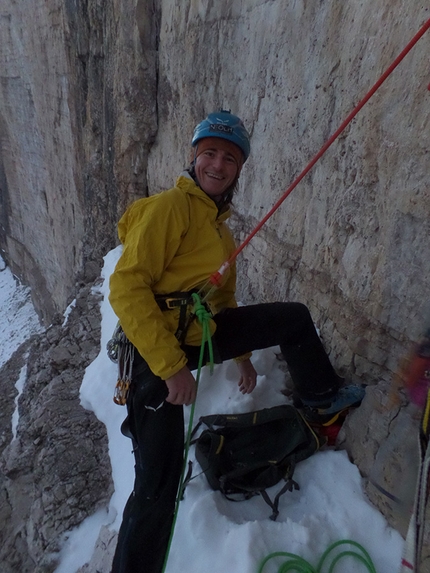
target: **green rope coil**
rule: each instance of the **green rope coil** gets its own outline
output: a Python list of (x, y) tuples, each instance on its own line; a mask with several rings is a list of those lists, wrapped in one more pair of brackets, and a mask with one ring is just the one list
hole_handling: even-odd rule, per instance
[(289, 571), (294, 571), (298, 573), (316, 573), (314, 568), (304, 559), (294, 554), (286, 552), (274, 552), (265, 557), (261, 563), (257, 573), (262, 573), (265, 566), (271, 559), (279, 557), (286, 557), (290, 560), (282, 564), (278, 570), (278, 573), (286, 573)]
[(350, 545), (355, 547), (359, 551), (350, 550), (342, 551), (336, 555), (328, 565), (327, 573), (333, 573), (336, 566), (342, 558), (347, 556), (352, 557), (362, 563), (369, 573), (376, 573), (375, 567), (368, 552), (357, 542), (350, 540), (340, 540), (330, 545), (321, 557), (316, 569), (312, 565), (302, 558), (291, 553), (283, 552), (274, 552), (265, 557), (259, 566), (258, 573), (262, 573), (265, 566), (270, 560), (279, 557), (285, 557), (290, 559), (281, 565), (276, 573), (287, 573), (291, 571), (298, 573), (323, 573), (323, 567), (331, 552), (338, 547), (342, 545)]
[(333, 543), (323, 554), (317, 567), (317, 573), (321, 573), (324, 562), (330, 553), (338, 546), (347, 544), (356, 547), (361, 553), (361, 554), (354, 551), (344, 551), (338, 554), (333, 560), (329, 568), (328, 573), (333, 573), (335, 566), (340, 559), (345, 556), (351, 556), (362, 562), (369, 572), (370, 573), (376, 573), (375, 567), (368, 552), (358, 543), (352, 540), (340, 540), (340, 541)]

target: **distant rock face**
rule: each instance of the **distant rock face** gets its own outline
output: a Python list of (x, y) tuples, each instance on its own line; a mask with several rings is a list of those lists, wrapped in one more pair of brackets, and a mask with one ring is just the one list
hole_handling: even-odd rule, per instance
[(155, 29), (146, 24), (151, 21), (147, 2), (127, 2), (118, 7), (95, 0), (84, 2), (50, 0), (40, 5), (35, 2), (24, 4), (7, 0), (2, 3), (0, 18), (0, 206), (0, 247), (5, 251), (9, 265), (32, 288), (36, 307), (47, 325), (58, 310), (63, 310), (75, 293), (76, 279), (93, 281), (98, 275), (102, 258), (116, 242), (116, 223), (127, 202), (146, 193), (146, 165), (149, 146), (155, 137), (157, 121), (156, 106)]
[[(0, 493), (0, 558), (2, 573), (46, 573), (54, 571), (58, 552), (63, 542), (63, 534), (75, 527), (101, 507), (105, 508), (112, 493), (111, 472), (105, 427), (95, 417), (93, 413), (82, 409), (79, 398), (79, 390), (85, 368), (98, 354), (100, 335), (99, 301), (88, 286), (81, 290), (66, 325), (56, 324), (24, 345), (0, 371), (1, 421)], [(24, 391), (19, 398), (19, 421), (16, 431), (16, 436), (12, 436), (11, 423), (16, 392), (14, 385), (23, 368), (27, 370)]]

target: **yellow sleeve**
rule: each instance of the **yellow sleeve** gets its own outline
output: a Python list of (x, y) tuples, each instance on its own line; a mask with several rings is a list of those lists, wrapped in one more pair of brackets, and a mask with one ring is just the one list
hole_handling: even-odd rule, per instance
[(165, 269), (174, 256), (188, 227), (189, 221), (188, 205), (184, 197), (182, 204), (173, 201), (168, 197), (168, 191), (157, 196), (140, 200), (133, 204), (121, 219), (118, 226), (120, 239), (123, 243), (123, 252), (110, 279), (110, 302), (128, 339), (133, 343), (154, 373), (165, 380), (180, 370), (187, 362), (186, 357), (173, 333), (168, 327), (165, 319), (155, 300), (152, 288), (160, 279)]

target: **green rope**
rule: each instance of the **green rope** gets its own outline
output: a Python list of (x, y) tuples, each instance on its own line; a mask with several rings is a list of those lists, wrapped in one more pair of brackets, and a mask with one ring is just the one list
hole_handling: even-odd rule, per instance
[(286, 562), (280, 566), (277, 573), (286, 573), (289, 571), (295, 571), (299, 573), (316, 573), (315, 569), (305, 560), (299, 556), (291, 553), (285, 552), (275, 552), (270, 554), (262, 561), (258, 570), (258, 573), (262, 573), (265, 566), (268, 561), (274, 558), (279, 557), (285, 557), (290, 558), (290, 561)]
[[(198, 294), (193, 292), (192, 296), (194, 301), (193, 313), (201, 323), (202, 329), (202, 338), (196, 380), (197, 390), (199, 384), (201, 371), (205, 354), (206, 344), (208, 348), (210, 372), (212, 375), (214, 366), (213, 357), (213, 348), (209, 323), (210, 325), (211, 314), (202, 303)], [(188, 459), (190, 445), (193, 426), (196, 399), (191, 406), (190, 417), (188, 427), (187, 437), (185, 442), (183, 466), (176, 499), (175, 509), (170, 536), (163, 566), (162, 573), (164, 573), (167, 566), (169, 556), (178, 515), (180, 501), (182, 500), (184, 492), (184, 481)]]
[(202, 339), (200, 351), (198, 370), (198, 379), (200, 374), (200, 370), (203, 364), (205, 353), (205, 347), (208, 346), (209, 359), (210, 373), (213, 374), (214, 361), (213, 348), (210, 329), (210, 320), (212, 317), (211, 313), (210, 313), (201, 301), (200, 297), (197, 293), (193, 293), (192, 297), (194, 301), (193, 315), (194, 313), (202, 326)]
[(366, 566), (369, 573), (376, 573), (375, 567), (368, 552), (358, 543), (352, 540), (341, 540), (334, 543), (325, 551), (320, 560), (317, 567), (317, 572), (320, 573), (325, 560), (332, 551), (338, 546), (347, 544), (356, 547), (364, 555), (360, 555), (360, 554), (353, 551), (345, 551), (340, 553), (334, 558), (330, 567), (328, 573), (332, 573), (336, 564), (342, 557), (347, 555), (352, 556), (359, 560)]
[(324, 564), (330, 553), (337, 547), (341, 545), (351, 545), (357, 548), (359, 552), (352, 550), (343, 551), (337, 554), (328, 566), (327, 573), (333, 573), (337, 564), (342, 558), (347, 556), (352, 557), (362, 563), (369, 573), (376, 573), (375, 567), (368, 552), (357, 542), (350, 540), (340, 540), (330, 545), (328, 549), (323, 554), (318, 564), (316, 569), (310, 564), (302, 558), (293, 554), (285, 552), (274, 552), (264, 558), (259, 567), (258, 573), (262, 573), (265, 566), (271, 559), (278, 557), (286, 557), (290, 559), (279, 567), (277, 573), (286, 573), (293, 570), (297, 573), (322, 573)]

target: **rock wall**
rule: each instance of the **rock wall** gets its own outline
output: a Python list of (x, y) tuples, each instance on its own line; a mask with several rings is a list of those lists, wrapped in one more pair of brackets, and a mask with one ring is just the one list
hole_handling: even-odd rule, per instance
[[(234, 205), (233, 230), (241, 241), (280, 196), (427, 19), (430, 11), (422, 0), (353, 3), (268, 0), (227, 1), (65, 0), (15, 2), (3, 0), (0, 10), (0, 245), (14, 272), (31, 285), (35, 304), (49, 329), (28, 348), (28, 385), (20, 400), (20, 425), (13, 441), (8, 423), (1, 427), (0, 518), (2, 534), (0, 558), (6, 573), (52, 571), (62, 534), (106, 502), (111, 491), (105, 431), (79, 404), (77, 394), (84, 368), (95, 355), (98, 343), (97, 304), (86, 287), (98, 274), (103, 255), (116, 243), (116, 221), (133, 199), (169, 187), (188, 160), (192, 127), (207, 113), (223, 105), (242, 116), (252, 137), (252, 154), (243, 171)], [(388, 408), (386, 400), (399, 360), (420, 335), (428, 302), (430, 228), (428, 55), (430, 38), (428, 31), (333, 146), (239, 257), (239, 297), (242, 301), (299, 300), (309, 305), (336, 368), (353, 381), (383, 382), (368, 391), (366, 402), (345, 427), (343, 439), (365, 477), (372, 478), (374, 460), (382, 457), (390, 436), (412, 422), (406, 403)], [(7, 422), (14, 406), (13, 382), (23, 363), (22, 351), (1, 373), (1, 408)], [(81, 570), (109, 569), (109, 558), (101, 548), (114, 546), (113, 532), (103, 531), (96, 563)], [(76, 295), (79, 306), (64, 329), (55, 318)], [(403, 526), (369, 484), (369, 496), (401, 531)], [(87, 472), (96, 475), (95, 486), (85, 499)], [(388, 468), (381, 478), (389, 485), (393, 475)], [(73, 443), (72, 424), (80, 447)]]
[[(366, 395), (360, 407), (349, 414), (338, 437), (337, 446), (346, 449), (364, 477), (363, 484), (368, 497), (387, 519), (388, 523), (406, 537), (414, 504), (419, 463), (421, 457), (418, 437), (422, 412), (413, 404), (409, 403), (402, 392), (395, 392), (391, 383), (382, 382), (375, 386), (369, 386), (366, 391)], [(417, 571), (424, 573), (430, 570), (430, 504), (427, 504), (422, 524), (423, 548), (417, 560)]]
[[(349, 377), (373, 381), (390, 378), (409, 341), (418, 338), (428, 306), (427, 286), (430, 275), (430, 226), (429, 153), (430, 149), (428, 71), (426, 55), (430, 46), (430, 36), (428, 32), (246, 249), (239, 258), (240, 298), (245, 302), (256, 300), (301, 300), (309, 305), (337, 368)], [(222, 105), (241, 115), (251, 133), (252, 154), (243, 171), (235, 204), (234, 228), (239, 239), (244, 239), (371, 87), (430, 15), (423, 1), (405, 4), (396, 0), (388, 7), (387, 3), (304, 2), (195, 2), (180, 10), (178, 3), (164, 2), (160, 32), (159, 99), (159, 132), (149, 160), (150, 189), (158, 190), (172, 183), (172, 170), (178, 172), (187, 160), (190, 127), (208, 111)]]
[[(56, 320), (44, 334), (36, 335), (19, 349), (0, 371), (0, 404), (2, 415), (0, 423), (0, 560), (2, 573), (51, 573), (55, 568), (65, 535), (99, 508), (106, 507), (113, 492), (105, 426), (80, 405), (79, 390), (85, 369), (98, 354), (100, 337), (99, 295), (88, 286), (81, 289), (67, 322)], [(15, 434), (13, 436), (10, 422), (15, 408), (16, 389), (14, 385), (21, 375), (25, 377), (24, 389), (18, 400), (19, 418)]]
[(142, 2), (111, 3), (106, 7), (102, 0), (50, 0), (41, 4), (33, 0), (23, 3), (6, 0), (0, 6), (0, 243), (11, 269), (33, 288), (34, 303), (47, 325), (58, 310), (63, 310), (76, 293), (76, 280), (92, 281), (98, 275), (103, 255), (115, 245), (117, 220), (126, 203), (146, 192), (146, 157), (157, 126), (155, 81), (156, 75), (155, 34), (146, 34), (145, 23), (151, 21), (150, 3)]
[[(224, 105), (242, 116), (252, 136), (252, 154), (244, 169), (235, 203), (234, 231), (242, 240), (335, 130), (429, 16), (429, 8), (421, 1), (383, 3), (293, 2), (250, 0), (246, 2), (191, 2), (130, 0), (105, 4), (100, 0), (50, 0), (41, 7), (33, 0), (25, 5), (7, 0), (1, 6), (0, 171), (1, 223), (0, 244), (14, 270), (33, 288), (36, 304), (46, 322), (74, 296), (77, 278), (94, 280), (105, 252), (116, 243), (116, 220), (133, 198), (168, 187), (188, 160), (190, 135), (193, 127), (207, 112)], [(427, 304), (426, 287), (430, 273), (428, 160), (429, 134), (427, 58), (430, 37), (427, 33), (241, 256), (239, 294), (242, 301), (299, 299), (309, 305), (338, 369), (352, 378), (388, 379), (396, 368), (398, 357), (419, 334)]]

